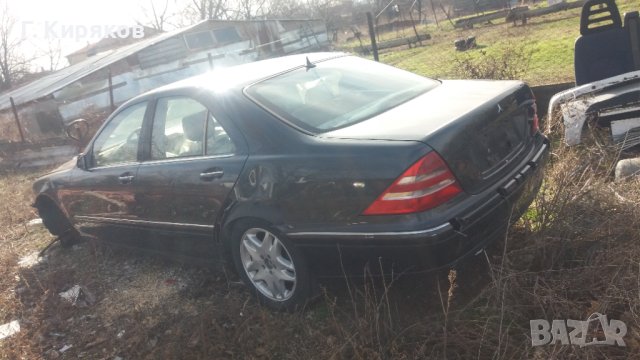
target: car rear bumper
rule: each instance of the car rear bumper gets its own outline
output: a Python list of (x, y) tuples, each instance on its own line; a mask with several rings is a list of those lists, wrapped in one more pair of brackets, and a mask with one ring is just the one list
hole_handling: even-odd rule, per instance
[(505, 235), (509, 225), (517, 220), (527, 209), (535, 197), (542, 182), (544, 168), (549, 147), (548, 140), (544, 139), (531, 158), (522, 165), (493, 192), (465, 213), (437, 226), (407, 231), (369, 232), (346, 232), (338, 231), (316, 232), (290, 232), (286, 234), (306, 253), (308, 259), (315, 271), (325, 276), (342, 276), (345, 270), (350, 273), (361, 273), (366, 265), (374, 261), (369, 270), (374, 273), (381, 271), (408, 272), (416, 272), (452, 266), (465, 257), (479, 252), (495, 240)]

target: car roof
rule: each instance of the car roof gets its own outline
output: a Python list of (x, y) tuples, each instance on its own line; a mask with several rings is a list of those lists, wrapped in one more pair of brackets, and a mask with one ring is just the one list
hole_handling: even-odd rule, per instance
[(234, 88), (241, 88), (269, 77), (298, 68), (306, 66), (307, 60), (313, 63), (349, 55), (341, 52), (322, 52), (320, 53), (308, 53), (292, 55), (264, 60), (223, 68), (219, 68), (207, 73), (199, 75), (175, 82), (158, 88), (138, 96), (132, 100), (142, 97), (152, 96), (161, 93), (187, 88), (202, 88), (217, 91), (222, 91)]

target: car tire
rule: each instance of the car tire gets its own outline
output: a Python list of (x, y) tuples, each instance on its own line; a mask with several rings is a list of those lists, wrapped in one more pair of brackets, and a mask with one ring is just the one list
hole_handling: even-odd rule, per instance
[(72, 246), (81, 242), (82, 237), (60, 210), (55, 206), (46, 201), (42, 201), (37, 204), (38, 213), (42, 220), (44, 226), (53, 236), (57, 236), (61, 246), (67, 248)]
[(293, 311), (302, 307), (310, 297), (312, 287), (307, 263), (303, 254), (282, 234), (265, 222), (254, 220), (242, 220), (235, 224), (231, 233), (231, 255), (238, 274), (255, 295), (260, 303), (274, 310), (281, 311)]

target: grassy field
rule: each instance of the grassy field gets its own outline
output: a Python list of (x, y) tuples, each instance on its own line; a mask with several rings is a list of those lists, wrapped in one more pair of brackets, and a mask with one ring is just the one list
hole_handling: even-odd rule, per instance
[[(528, 58), (528, 67), (521, 78), (531, 84), (536, 85), (574, 81), (573, 66), (573, 55), (574, 43), (579, 34), (580, 8), (529, 19), (527, 25), (514, 27), (512, 23), (506, 23), (502, 20), (495, 20), (491, 25), (476, 25), (474, 29), (455, 29), (446, 19), (440, 20), (440, 28), (436, 28), (435, 24), (419, 26), (419, 32), (431, 33), (432, 39), (425, 42), (423, 47), (382, 53), (379, 59), (383, 62), (430, 77), (441, 78), (453, 78), (464, 77), (465, 73), (460, 68), (460, 61), (470, 58), (475, 59), (485, 56), (498, 56), (515, 48), (522, 47)], [(465, 38), (470, 36), (476, 36), (479, 48), (462, 53), (455, 50), (453, 43), (457, 38)], [(625, 11), (638, 10), (639, 5), (636, 0), (616, 0), (622, 15)], [(411, 28), (403, 31), (383, 34), (383, 40), (413, 35)], [(356, 40), (338, 46), (348, 50), (355, 50), (359, 44)], [(363, 41), (369, 38), (364, 36)]]

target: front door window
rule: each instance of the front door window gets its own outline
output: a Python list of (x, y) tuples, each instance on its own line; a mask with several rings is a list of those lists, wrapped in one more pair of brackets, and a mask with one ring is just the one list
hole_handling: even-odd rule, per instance
[(142, 126), (147, 105), (147, 103), (143, 102), (131, 106), (123, 110), (110, 121), (95, 140), (93, 147), (93, 163), (95, 167), (100, 167), (123, 163), (136, 162), (138, 154), (139, 137)]

